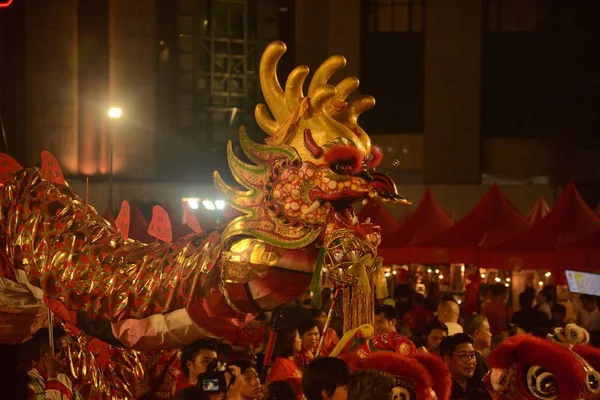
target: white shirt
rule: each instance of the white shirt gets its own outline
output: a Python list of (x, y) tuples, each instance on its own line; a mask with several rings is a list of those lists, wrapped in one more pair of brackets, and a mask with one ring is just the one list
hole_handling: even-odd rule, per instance
[(448, 335), (450, 336), (459, 333), (463, 333), (463, 328), (458, 323), (450, 322), (446, 322), (445, 325), (447, 326), (448, 330)]

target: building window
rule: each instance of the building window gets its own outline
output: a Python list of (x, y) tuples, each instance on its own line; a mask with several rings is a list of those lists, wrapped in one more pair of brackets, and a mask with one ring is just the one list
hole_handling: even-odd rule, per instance
[(422, 0), (367, 0), (368, 5), (367, 10), (368, 15), (367, 20), (367, 26), (368, 32), (374, 33), (411, 32), (422, 32), (424, 25), (424, 9)]
[(378, 105), (361, 116), (361, 124), (369, 133), (378, 134), (411, 133), (423, 133), (424, 109), (425, 34), (424, 30), (425, 2), (413, 0), (363, 0), (361, 47), (361, 84), (362, 92), (374, 96)]
[(541, 0), (487, 0), (487, 30), (493, 32), (533, 32), (538, 30), (538, 26), (540, 22), (540, 4)]
[(177, 100), (177, 118), (179, 130), (206, 137), (211, 143), (220, 144), (232, 138), (241, 124), (252, 130), (255, 126), (253, 112), (255, 105), (262, 100), (258, 76), (259, 58), (267, 42), (277, 38), (278, 30), (278, 13), (277, 0), (179, 0), (177, 20), (178, 57), (177, 80), (178, 93)]

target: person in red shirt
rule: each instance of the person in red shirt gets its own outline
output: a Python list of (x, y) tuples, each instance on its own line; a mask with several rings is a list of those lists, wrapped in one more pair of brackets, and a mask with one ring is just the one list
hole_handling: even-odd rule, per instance
[[(325, 357), (329, 355), (337, 345), (339, 341), (338, 335), (334, 329), (328, 327), (325, 333), (323, 340), (323, 344), (319, 356), (323, 356)], [(319, 331), (322, 332), (326, 322), (327, 318), (327, 312), (324, 310), (315, 309), (311, 310), (313, 317), (316, 321), (318, 325)]]
[(301, 400), (303, 395), (301, 386), (302, 376), (302, 372), (295, 359), (294, 355), (302, 350), (302, 341), (296, 327), (282, 329), (278, 331), (273, 353), (275, 360), (268, 372), (266, 380), (267, 385), (273, 382), (280, 381), (284, 381), (288, 382), (294, 391), (294, 393), (298, 400)]
[(298, 327), (298, 331), (302, 341), (302, 350), (296, 355), (297, 361), (300, 367), (306, 366), (313, 359), (314, 359), (320, 338), (320, 333), (317, 321), (311, 318), (301, 321)]
[(243, 359), (254, 361), (257, 354), (259, 354), (263, 351), (265, 338), (264, 314), (259, 314), (256, 319), (255, 319), (246, 326), (237, 330), (235, 337), (231, 342), (233, 352), (231, 356), (232, 361)]
[(482, 314), (488, 319), (490, 326), (492, 335), (496, 336), (501, 334), (508, 329), (508, 324), (510, 320), (509, 309), (506, 303), (507, 295), (507, 288), (502, 284), (495, 284), (490, 288), (491, 296), (491, 300), (485, 302), (482, 308)]
[(418, 293), (414, 297), (414, 302), (412, 308), (406, 312), (403, 319), (406, 321), (410, 329), (410, 331), (417, 335), (420, 335), (424, 333), (428, 324), (432, 321), (434, 317), (433, 312), (426, 308), (426, 299), (422, 294)]
[(375, 332), (378, 334), (384, 334), (394, 332), (396, 332), (396, 312), (395, 308), (389, 305), (378, 305), (375, 310)]

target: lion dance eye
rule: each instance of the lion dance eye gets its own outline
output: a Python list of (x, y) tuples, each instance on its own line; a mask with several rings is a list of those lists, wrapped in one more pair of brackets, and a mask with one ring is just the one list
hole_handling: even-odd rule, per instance
[(558, 389), (556, 380), (553, 374), (544, 368), (539, 366), (530, 366), (526, 375), (526, 386), (531, 394), (537, 399), (550, 400), (557, 399), (558, 395)]
[(596, 371), (591, 371), (587, 373), (586, 380), (586, 386), (589, 391), (593, 394), (600, 394), (600, 374)]

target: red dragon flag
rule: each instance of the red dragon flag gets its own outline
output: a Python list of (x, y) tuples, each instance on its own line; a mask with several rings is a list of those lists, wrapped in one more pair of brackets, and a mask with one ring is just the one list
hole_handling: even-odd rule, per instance
[(42, 151), (41, 156), (42, 163), (41, 174), (42, 178), (59, 185), (65, 185), (66, 183), (61, 169), (59, 164), (54, 156), (50, 152), (46, 151)]
[(129, 235), (130, 225), (130, 206), (128, 201), (124, 200), (121, 205), (121, 208), (117, 217), (115, 221), (115, 224), (121, 235), (124, 239), (128, 239)]
[(3, 153), (0, 153), (0, 183), (3, 184), (7, 182), (18, 172), (23, 168), (19, 163), (7, 154)]
[(153, 207), (152, 214), (152, 218), (149, 225), (148, 230), (148, 234), (156, 238), (165, 242), (172, 242), (172, 229), (170, 220), (166, 211), (163, 207), (157, 205)]
[(194, 212), (186, 200), (183, 203), (184, 212), (185, 224), (190, 228), (196, 233), (201, 233), (203, 230)]

